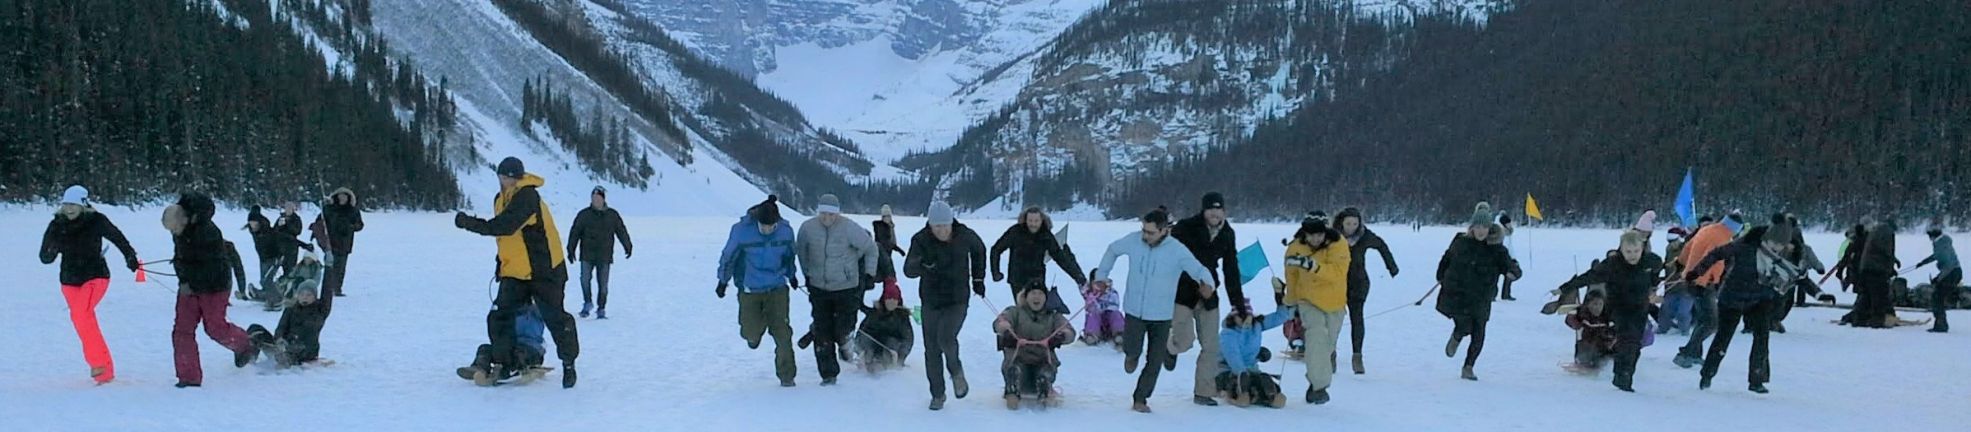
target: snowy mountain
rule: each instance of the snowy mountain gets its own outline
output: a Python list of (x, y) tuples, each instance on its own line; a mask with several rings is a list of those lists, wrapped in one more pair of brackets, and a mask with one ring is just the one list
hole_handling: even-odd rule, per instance
[[(951, 145), (967, 125), (993, 112), (1024, 86), (1026, 74), (1006, 70), (1014, 61), (1035, 51), (1080, 17), (1101, 4), (1102, 0), (624, 0), (634, 12), (660, 23), (687, 45), (739, 73), (757, 76), (761, 85), (796, 103), (816, 121), (855, 139), (877, 161), (895, 160), (911, 152), (933, 151)], [(957, 91), (970, 87), (975, 88), (963, 96)]]
[(617, 206), (639, 213), (729, 215), (763, 198), (762, 189), (772, 191), (798, 206), (825, 192), (840, 192), (879, 169), (859, 154), (853, 143), (809, 124), (798, 109), (758, 89), (744, 78), (710, 66), (649, 23), (623, 13), (622, 5), (606, 0), (279, 0), (335, 4), (368, 3), (374, 33), (388, 43), (392, 52), (427, 76), (444, 77), (459, 108), (460, 132), (469, 137), (446, 154), (457, 162), (468, 199), (490, 196), (495, 188), (488, 167), (503, 156), (518, 156), (550, 180), (547, 191), (551, 198), (581, 200), (598, 183), (619, 191), (611, 196)]
[(1229, 2), (1115, 1), (1095, 10), (1037, 51), (958, 91), (956, 99), (998, 99), (1010, 82), (1019, 83), (1016, 93), (999, 111), (977, 121), (945, 152), (902, 159), (898, 165), (934, 178), (964, 206), (982, 206), (990, 202), (1039, 204), (1057, 208), (1098, 201), (1109, 185), (1127, 181), (1163, 164), (1195, 157), (1213, 147), (1230, 145), (1266, 119), (1285, 115), (1313, 98), (1320, 98), (1348, 74), (1372, 71), (1388, 61), (1387, 47), (1350, 44), (1352, 32), (1400, 31), (1408, 18), (1420, 14), (1454, 15), (1481, 21), (1498, 6), (1487, 0), (1385, 1), (1380, 2), (1257, 0)]

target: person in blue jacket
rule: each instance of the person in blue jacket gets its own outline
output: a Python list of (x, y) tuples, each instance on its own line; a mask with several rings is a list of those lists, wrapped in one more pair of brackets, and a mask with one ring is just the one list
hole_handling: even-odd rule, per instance
[(796, 276), (794, 233), (781, 217), (777, 195), (749, 209), (746, 216), (733, 225), (720, 257), (716, 293), (719, 298), (725, 298), (730, 285), (736, 284), (740, 291), (738, 296), (740, 332), (752, 350), (759, 347), (763, 333), (770, 333), (775, 343), (775, 368), (781, 387), (794, 387), (796, 371), (794, 349), (788, 317), (789, 303), (789, 288), (800, 289), (799, 280)]
[(547, 370), (541, 369), (545, 359), (545, 336), (546, 326), (539, 308), (531, 302), (521, 306), (516, 312), (515, 321), (515, 337), (516, 341), (513, 356), (519, 363), (519, 367), (509, 368), (500, 368), (502, 376), (493, 376), (486, 372), (492, 370), (492, 365), (500, 356), (495, 356), (494, 347), (490, 344), (483, 344), (479, 346), (472, 366), (458, 368), (457, 372), (460, 378), (474, 381), (476, 385), (487, 386), (533, 372), (532, 379), (537, 379)]
[(1269, 330), (1280, 327), (1294, 316), (1295, 308), (1281, 307), (1272, 313), (1264, 316), (1255, 316), (1241, 309), (1226, 317), (1220, 332), (1221, 366), (1222, 371), (1216, 378), (1217, 387), (1234, 406), (1243, 407), (1256, 404), (1278, 408), (1285, 407), (1286, 397), (1280, 391), (1276, 378), (1261, 371), (1257, 365), (1270, 359), (1270, 352), (1262, 346), (1263, 336)]

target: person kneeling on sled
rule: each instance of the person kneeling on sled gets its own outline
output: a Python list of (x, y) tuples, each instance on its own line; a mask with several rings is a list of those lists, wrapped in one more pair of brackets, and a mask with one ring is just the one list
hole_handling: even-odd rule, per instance
[(1270, 352), (1261, 345), (1265, 331), (1280, 327), (1296, 315), (1293, 307), (1281, 307), (1271, 314), (1261, 317), (1254, 316), (1247, 307), (1240, 307), (1224, 321), (1220, 334), (1222, 371), (1215, 379), (1222, 398), (1228, 399), (1234, 406), (1245, 407), (1253, 404), (1281, 408), (1286, 405), (1286, 398), (1280, 390), (1276, 377), (1263, 373), (1257, 365), (1270, 360)]
[(1086, 318), (1081, 339), (1084, 344), (1097, 345), (1104, 343), (1114, 343), (1120, 340), (1123, 330), (1124, 319), (1118, 291), (1109, 286), (1090, 283), (1083, 286), (1082, 293)]
[(1568, 327), (1576, 331), (1574, 358), (1570, 370), (1583, 371), (1599, 370), (1615, 353), (1616, 335), (1613, 329), (1613, 322), (1606, 308), (1606, 299), (1603, 291), (1590, 291), (1582, 305), (1566, 316), (1565, 322)]
[(863, 307), (865, 317), (858, 329), (858, 335), (854, 339), (860, 352), (858, 357), (866, 371), (873, 373), (883, 370), (901, 367), (913, 348), (914, 332), (911, 322), (911, 311), (903, 305), (900, 287), (894, 284), (885, 284), (883, 292), (875, 307)]
[[(544, 344), (546, 327), (539, 308), (534, 303), (526, 303), (518, 309), (515, 318), (515, 334), (516, 342), (511, 356), (518, 364), (495, 368), (495, 363), (504, 356), (497, 355), (492, 344), (479, 344), (472, 366), (458, 368), (457, 372), (460, 378), (471, 380), (478, 386), (490, 386), (517, 377), (527, 376), (522, 380), (529, 381), (537, 379), (548, 370), (543, 368), (546, 353)], [(499, 370), (501, 375), (493, 375), (489, 371)]]
[(1006, 386), (1004, 395), (1009, 409), (1018, 409), (1022, 395), (1039, 395), (1043, 404), (1050, 406), (1059, 405), (1059, 394), (1052, 389), (1060, 363), (1054, 349), (1072, 342), (1074, 332), (1065, 316), (1047, 309), (1048, 291), (1043, 285), (1035, 284), (1023, 288), (1018, 305), (1005, 309), (996, 320), (994, 325), (1004, 357), (1002, 368)]
[(333, 297), (320, 296), (324, 269), (321, 261), (311, 252), (302, 257), (292, 272), (279, 278), (278, 288), (269, 289), (270, 311), (277, 305), (283, 311), (275, 331), (270, 333), (263, 325), (255, 324), (248, 327), (249, 338), (263, 351), (273, 357), (277, 366), (283, 368), (319, 360), (320, 346), (320, 335), (332, 310)]

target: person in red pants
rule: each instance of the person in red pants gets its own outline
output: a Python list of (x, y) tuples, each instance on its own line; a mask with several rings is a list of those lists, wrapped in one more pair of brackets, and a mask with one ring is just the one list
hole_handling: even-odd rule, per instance
[(101, 242), (107, 239), (120, 251), (125, 260), (126, 268), (135, 271), (140, 263), (134, 250), (121, 231), (105, 216), (95, 211), (88, 203), (88, 191), (80, 185), (68, 187), (62, 196), (60, 209), (48, 226), (43, 238), (39, 256), (43, 264), (51, 264), (60, 257), (60, 285), (69, 310), (71, 320), (80, 340), (85, 360), (90, 368), (90, 376), (98, 384), (110, 383), (115, 377), (114, 364), (97, 322), (95, 309), (107, 292), (109, 272)]
[(211, 220), (216, 210), (213, 201), (202, 193), (190, 192), (181, 195), (178, 203), (165, 209), (163, 223), (166, 229), (172, 233), (175, 252), (173, 264), (179, 279), (178, 293), (172, 340), (178, 388), (201, 387), (203, 375), (193, 331), (202, 322), (209, 337), (235, 353), (235, 367), (243, 367), (258, 358), (259, 351), (250, 341), (244, 330), (227, 321), (226, 314), (231, 290), (230, 265), (225, 258), (227, 244), (220, 230)]

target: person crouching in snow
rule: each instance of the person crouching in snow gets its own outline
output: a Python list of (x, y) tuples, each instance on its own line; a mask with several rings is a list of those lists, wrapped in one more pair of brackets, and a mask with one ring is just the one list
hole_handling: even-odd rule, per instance
[(227, 244), (220, 229), (211, 221), (216, 207), (209, 197), (201, 193), (184, 193), (177, 203), (165, 209), (162, 223), (173, 236), (175, 251), (173, 261), (174, 269), (180, 278), (174, 323), (171, 336), (179, 388), (201, 387), (203, 375), (199, 362), (198, 348), (193, 332), (202, 322), (209, 337), (235, 353), (235, 367), (243, 367), (258, 358), (259, 351), (250, 341), (245, 331), (227, 320), (226, 315), (231, 289), (228, 277), (229, 264), (225, 260)]
[(865, 317), (859, 327), (855, 342), (860, 354), (858, 358), (866, 371), (873, 373), (902, 366), (913, 346), (914, 332), (911, 321), (911, 311), (903, 305), (900, 287), (892, 283), (886, 283), (882, 294), (875, 307), (863, 307)]
[(1120, 306), (1120, 298), (1118, 292), (1109, 286), (1091, 283), (1083, 285), (1082, 292), (1086, 317), (1081, 340), (1084, 344), (1093, 345), (1117, 342), (1123, 333), (1124, 316)]
[(277, 280), (278, 289), (268, 289), (279, 296), (268, 301), (280, 303), (282, 314), (273, 333), (257, 323), (248, 327), (248, 334), (251, 340), (264, 352), (272, 356), (280, 368), (319, 360), (320, 346), (320, 335), (332, 310), (333, 296), (322, 296), (324, 264), (311, 252), (304, 255), (291, 272)]
[(1590, 291), (1584, 303), (1566, 316), (1565, 322), (1568, 327), (1576, 331), (1574, 360), (1570, 369), (1581, 371), (1597, 370), (1605, 364), (1608, 358), (1616, 354), (1616, 338), (1613, 328), (1613, 322), (1607, 312), (1604, 291)]
[(1256, 404), (1278, 408), (1285, 407), (1286, 398), (1280, 389), (1275, 377), (1264, 373), (1258, 368), (1258, 364), (1270, 360), (1270, 353), (1262, 345), (1264, 332), (1280, 327), (1296, 314), (1293, 306), (1285, 306), (1264, 317), (1255, 317), (1245, 308), (1240, 308), (1225, 319), (1220, 334), (1223, 370), (1215, 380), (1222, 397), (1235, 406), (1244, 407)]
[(501, 368), (501, 375), (496, 376), (482, 372), (493, 370), (493, 365), (507, 356), (500, 355), (491, 344), (478, 345), (472, 366), (458, 368), (457, 373), (460, 378), (474, 381), (478, 386), (490, 386), (517, 377), (525, 376), (524, 381), (536, 380), (548, 370), (543, 367), (545, 360), (545, 335), (546, 327), (539, 308), (532, 302), (522, 305), (517, 311), (515, 317), (515, 344), (512, 352), (507, 354), (517, 361), (517, 367)]
[(1005, 356), (1001, 367), (1006, 385), (1004, 395), (1009, 409), (1018, 409), (1022, 395), (1039, 395), (1043, 404), (1050, 406), (1059, 405), (1059, 394), (1052, 389), (1060, 363), (1054, 350), (1073, 341), (1074, 332), (1065, 316), (1047, 309), (1048, 291), (1043, 284), (1030, 284), (1023, 288), (1018, 305), (1005, 309), (994, 323), (1000, 342)]

